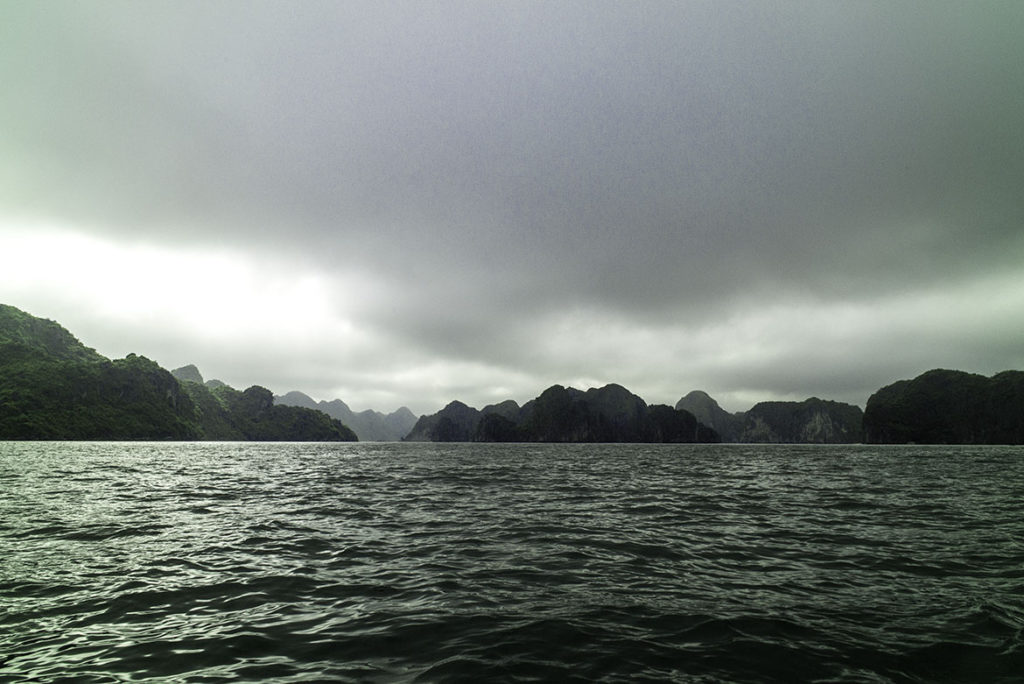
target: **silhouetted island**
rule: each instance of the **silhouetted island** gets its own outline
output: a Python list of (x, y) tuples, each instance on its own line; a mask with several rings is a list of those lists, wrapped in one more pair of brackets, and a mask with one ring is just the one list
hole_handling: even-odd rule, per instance
[(676, 443), (717, 442), (721, 440), (715, 431), (702, 424), (689, 412), (658, 405), (648, 406), (644, 400), (619, 385), (610, 385), (585, 391), (554, 385), (521, 407), (511, 400), (477, 410), (455, 400), (436, 414), (421, 417), (405, 441), (550, 442), (626, 442), (643, 443), (666, 442)]
[(701, 391), (692, 391), (677, 402), (676, 408), (688, 410), (700, 420), (720, 433), (724, 442), (757, 443), (813, 443), (828, 444), (859, 443), (863, 441), (862, 412), (858, 406), (813, 397), (800, 402), (769, 401), (757, 403), (747, 412), (727, 413), (713, 398)]
[(864, 427), (867, 443), (970, 444), (1024, 444), (1024, 371), (1005, 371), (990, 377), (953, 370), (933, 369), (911, 380), (902, 380), (882, 388), (868, 399), (864, 415)]
[(284, 395), (274, 397), (275, 404), (286, 406), (296, 406), (319, 410), (351, 428), (361, 441), (399, 441), (412, 429), (418, 418), (411, 410), (404, 406), (388, 414), (372, 410), (365, 410), (357, 413), (351, 410), (345, 402), (339, 399), (318, 402), (304, 393), (297, 391), (290, 391)]
[(814, 398), (798, 402), (760, 402), (746, 412), (728, 413), (703, 391), (690, 392), (674, 406), (650, 405), (618, 384), (583, 391), (555, 384), (521, 407), (511, 399), (478, 410), (455, 400), (437, 413), (417, 419), (406, 407), (387, 415), (368, 410), (355, 415), (341, 400), (318, 403), (298, 391), (276, 398), (268, 389), (255, 385), (241, 392), (218, 380), (206, 381), (192, 364), (170, 371), (135, 353), (113, 361), (82, 344), (60, 325), (0, 303), (0, 440), (194, 440), (355, 441), (358, 435), (336, 417), (348, 417), (371, 440), (403, 439), (410, 441), (549, 442), (710, 442), (813, 443), (1024, 444), (1024, 372), (1011, 370), (988, 377), (941, 368), (881, 388), (870, 397), (863, 413), (858, 406)]

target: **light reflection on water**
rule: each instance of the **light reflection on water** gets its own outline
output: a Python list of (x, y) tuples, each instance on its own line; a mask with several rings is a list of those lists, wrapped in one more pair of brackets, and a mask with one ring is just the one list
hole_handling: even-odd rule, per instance
[(96, 682), (147, 678), (181, 681), (568, 679), (735, 681), (1014, 681), (1024, 669), (1024, 450), (1018, 448), (852, 447), (717, 445), (154, 444), (0, 443), (0, 601), (0, 681), (67, 677)]

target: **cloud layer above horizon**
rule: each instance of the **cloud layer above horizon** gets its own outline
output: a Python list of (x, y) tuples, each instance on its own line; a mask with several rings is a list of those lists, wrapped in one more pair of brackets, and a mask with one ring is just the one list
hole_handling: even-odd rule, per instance
[(0, 119), (0, 301), (60, 322), (108, 356), (142, 353), (170, 368), (194, 362), (208, 378), (346, 400), (354, 409), (434, 411), (454, 398), (478, 406), (508, 398), (526, 401), (553, 383), (587, 386), (618, 382), (652, 402), (672, 403), (691, 389), (703, 389), (734, 411), (764, 399), (827, 398), (861, 404), (880, 386), (937, 366), (986, 373), (1024, 366), (1024, 7), (1015, 3), (451, 2), (182, 2), (16, 5), (0, 8), (0, 69), (6, 92)]

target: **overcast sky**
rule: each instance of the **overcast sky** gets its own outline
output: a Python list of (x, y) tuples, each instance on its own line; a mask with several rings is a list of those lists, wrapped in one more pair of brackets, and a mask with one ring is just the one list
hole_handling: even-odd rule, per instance
[(758, 400), (820, 397), (860, 404), (878, 387), (938, 366), (988, 374), (1024, 365), (1024, 2), (722, 2), (174, 2), (4, 3), (0, 8), (0, 301), (59, 322), (106, 356), (142, 353), (170, 369), (194, 362), (207, 378), (346, 401), (353, 409), (435, 411), (454, 398), (478, 407), (510, 397), (522, 403), (556, 382), (581, 388), (618, 382), (653, 403), (673, 403), (692, 389), (704, 389), (729, 410), (745, 410)]

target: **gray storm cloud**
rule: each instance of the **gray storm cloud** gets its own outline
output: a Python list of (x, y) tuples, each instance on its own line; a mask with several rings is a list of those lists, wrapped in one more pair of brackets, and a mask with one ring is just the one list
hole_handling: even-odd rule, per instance
[[(114, 3), (98, 5), (13, 5), (3, 8), (1, 72), (6, 86), (0, 141), (0, 229), (10, 235), (37, 220), (119, 243), (229, 252), (275, 262), (285, 272), (360, 277), (333, 286), (336, 305), (375, 343), (346, 355), (313, 348), (302, 362), (271, 363), (290, 349), (220, 352), (182, 342), (151, 355), (202, 354), (277, 387), (397, 400), (403, 391), (425, 408), (452, 398), (488, 398), (499, 388), (531, 396), (551, 382), (617, 380), (653, 400), (671, 401), (697, 385), (743, 398), (816, 394), (861, 402), (876, 385), (940, 364), (990, 372), (1024, 363), (1018, 345), (1024, 314), (996, 307), (982, 320), (963, 293), (1010, 304), (1024, 264), (1024, 135), (1024, 10), (1013, 3), (448, 3)], [(851, 306), (859, 312), (858, 326), (833, 333)], [(788, 325), (750, 325), (770, 310)], [(935, 330), (934, 310), (949, 312), (948, 328)]]

